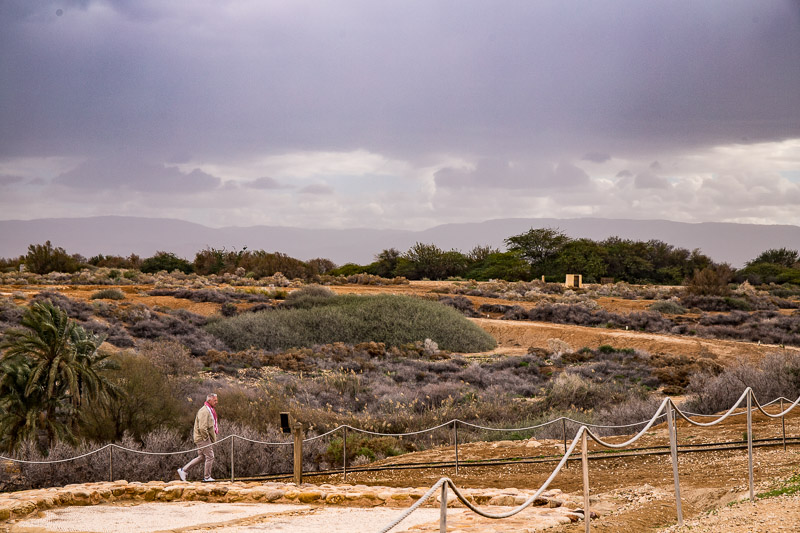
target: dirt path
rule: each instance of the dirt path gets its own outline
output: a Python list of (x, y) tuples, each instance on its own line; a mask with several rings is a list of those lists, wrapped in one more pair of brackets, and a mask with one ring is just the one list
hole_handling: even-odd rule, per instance
[(606, 344), (619, 348), (632, 348), (646, 351), (652, 354), (664, 353), (689, 355), (695, 357), (707, 356), (718, 357), (721, 363), (726, 364), (739, 360), (758, 360), (766, 354), (784, 350), (800, 353), (798, 348), (774, 345), (649, 333), (538, 322), (497, 320), (493, 319), (472, 319), (497, 340), (499, 346), (497, 352), (516, 354), (526, 353), (528, 347), (548, 348), (548, 339), (559, 339), (565, 341), (575, 350), (585, 347), (596, 348), (601, 345)]

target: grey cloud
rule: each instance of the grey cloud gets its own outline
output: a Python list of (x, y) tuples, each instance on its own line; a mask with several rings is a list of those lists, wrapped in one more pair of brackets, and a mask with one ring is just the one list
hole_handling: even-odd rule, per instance
[(330, 195), (334, 193), (334, 190), (329, 186), (325, 184), (311, 184), (300, 189), (299, 191), (301, 194), (316, 195)]
[(9, 175), (0, 175), (0, 186), (8, 186), (21, 183), (25, 179), (19, 176)]
[(650, 164), (649, 168), (652, 170), (659, 170), (663, 167), (661, 165), (658, 161), (654, 161)]
[(632, 177), (634, 174), (630, 171), (626, 169), (619, 171), (616, 175), (616, 177), (621, 178)]
[(53, 182), (70, 188), (100, 190), (126, 189), (142, 192), (171, 193), (181, 193), (190, 194), (212, 190), (221, 186), (221, 180), (198, 169), (185, 173), (174, 167), (170, 167), (124, 158), (126, 159), (89, 159), (77, 167), (56, 177)]
[(634, 179), (634, 187), (638, 189), (666, 189), (670, 187), (670, 183), (669, 180), (654, 173), (649, 171), (645, 171), (636, 175)]
[(584, 155), (581, 159), (586, 161), (590, 161), (596, 163), (603, 163), (608, 161), (612, 158), (608, 153), (593, 152), (589, 152)]
[(590, 181), (588, 174), (577, 166), (567, 162), (560, 162), (554, 167), (538, 162), (513, 162), (505, 161), (495, 158), (480, 160), (474, 169), (445, 168), (435, 172), (435, 182), (438, 187), (449, 188), (462, 188), (533, 189), (538, 188), (549, 189), (569, 188), (588, 185)]
[(269, 177), (262, 177), (245, 183), (244, 185), (249, 188), (263, 190), (269, 190), (285, 188), (287, 187), (273, 178)]

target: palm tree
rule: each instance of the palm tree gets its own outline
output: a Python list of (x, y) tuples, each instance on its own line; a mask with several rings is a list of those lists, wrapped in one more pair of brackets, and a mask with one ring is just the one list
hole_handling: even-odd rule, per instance
[[(27, 329), (13, 329), (6, 332), (0, 347), (4, 351), (0, 360), (0, 405), (6, 408), (0, 416), (0, 429), (8, 425), (18, 428), (20, 435), (31, 436), (35, 432), (44, 451), (56, 439), (73, 440), (72, 432), (83, 401), (107, 401), (116, 397), (116, 388), (98, 371), (104, 366), (108, 355), (96, 351), (103, 339), (88, 332), (69, 318), (65, 312), (49, 302), (37, 302), (27, 310), (20, 324)], [(11, 437), (13, 449), (24, 439), (20, 437)]]

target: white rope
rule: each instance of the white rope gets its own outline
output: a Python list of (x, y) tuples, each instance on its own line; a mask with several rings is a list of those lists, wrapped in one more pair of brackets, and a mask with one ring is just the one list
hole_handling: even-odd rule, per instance
[[(387, 533), (413, 512), (425, 501), (430, 498), (443, 483), (447, 483), (453, 490), (459, 500), (472, 511), (486, 518), (499, 519), (510, 517), (518, 513), (530, 505), (549, 485), (565, 464), (584, 432), (600, 445), (607, 448), (616, 449), (624, 448), (640, 439), (656, 422), (662, 416), (662, 411), (671, 406), (675, 408), (677, 414), (692, 424), (705, 427), (713, 426), (738, 413), (734, 413), (735, 409), (750, 395), (755, 397), (751, 388), (747, 387), (735, 404), (725, 413), (712, 422), (706, 423), (695, 422), (689, 418), (689, 413), (681, 412), (674, 404), (670, 398), (665, 398), (657, 410), (642, 430), (625, 442), (616, 444), (604, 441), (592, 433), (587, 425), (582, 425), (576, 433), (569, 448), (565, 452), (560, 462), (537, 492), (517, 507), (505, 513), (497, 514), (491, 514), (482, 511), (469, 502), (449, 478), (441, 478), (425, 495), (393, 522), (381, 530), (380, 533)], [(778, 414), (772, 415), (764, 411), (761, 406), (756, 400), (756, 408), (766, 415), (771, 418), (779, 418), (794, 409), (800, 402), (800, 396), (790, 406)], [(786, 399), (782, 397), (768, 403)], [(566, 416), (556, 420), (569, 420)]]
[(66, 462), (76, 460), (93, 455), (102, 451), (107, 448), (115, 445), (112, 444), (108, 444), (100, 448), (86, 453), (81, 455), (64, 459), (57, 460), (43, 461), (34, 461), (11, 458), (0, 455), (0, 459), (18, 463), (27, 464), (53, 464)]
[(565, 452), (561, 460), (545, 482), (540, 487), (535, 493), (518, 506), (504, 513), (497, 514), (493, 514), (483, 511), (471, 503), (460, 491), (450, 478), (443, 477), (435, 484), (413, 505), (409, 508), (399, 517), (379, 531), (379, 533), (386, 533), (395, 527), (403, 520), (411, 514), (427, 500), (445, 483), (452, 488), (456, 496), (467, 508), (483, 517), (493, 519), (503, 519), (517, 514), (531, 505), (547, 488), (566, 463), (570, 455), (574, 450), (578, 443), (581, 435), (587, 428), (583, 425), (578, 431), (572, 443)]
[[(303, 442), (308, 442), (322, 438), (345, 428), (353, 431), (370, 435), (400, 437), (417, 435), (448, 427), (454, 423), (481, 430), (506, 432), (535, 430), (564, 420), (587, 427), (588, 435), (597, 443), (610, 448), (621, 448), (630, 443), (634, 442), (660, 418), (667, 415), (663, 411), (665, 402), (669, 401), (675, 409), (677, 415), (694, 426), (709, 427), (720, 423), (729, 417), (746, 414), (746, 411), (734, 412), (746, 398), (748, 392), (752, 393), (752, 389), (748, 387), (742, 394), (737, 402), (725, 413), (712, 422), (704, 423), (693, 420), (689, 417), (715, 417), (719, 415), (705, 415), (681, 410), (667, 397), (650, 420), (635, 423), (619, 425), (603, 425), (581, 422), (564, 416), (537, 425), (515, 428), (496, 428), (474, 424), (457, 418), (433, 427), (411, 432), (397, 433), (384, 433), (367, 430), (347, 425), (341, 425), (323, 434), (304, 439)], [(293, 445), (293, 442), (273, 442), (256, 440), (234, 434), (229, 435), (214, 443), (190, 449), (172, 452), (152, 452), (128, 448), (117, 444), (107, 444), (95, 450), (76, 456), (58, 460), (32, 461), (13, 458), (0, 455), (0, 459), (23, 464), (54, 464), (67, 462), (87, 457), (100, 452), (110, 447), (131, 453), (156, 456), (180, 455), (197, 451), (223, 442), (229, 439), (236, 438), (255, 444), (271, 446), (282, 446)], [(588, 428), (616, 429), (634, 427), (647, 424), (634, 438), (621, 444), (614, 444), (603, 441)], [(761, 405), (753, 395), (756, 408), (768, 418), (779, 418), (787, 414), (800, 404), (800, 397), (778, 414), (767, 413), (764, 408), (782, 400), (792, 402), (783, 396)]]
[(454, 419), (449, 421), (433, 427), (417, 431), (412, 432), (398, 433), (383, 433), (371, 431), (353, 427), (348, 425), (346, 427), (354, 431), (367, 434), (378, 436), (407, 436), (416, 435), (429, 432), (449, 426), (453, 424), (456, 420)]

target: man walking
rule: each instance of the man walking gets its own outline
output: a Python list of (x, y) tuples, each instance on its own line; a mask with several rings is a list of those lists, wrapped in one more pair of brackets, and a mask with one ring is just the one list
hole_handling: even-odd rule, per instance
[(204, 460), (204, 476), (203, 481), (209, 482), (214, 480), (211, 476), (214, 457), (214, 453), (212, 443), (216, 442), (219, 431), (217, 415), (215, 409), (217, 402), (217, 394), (211, 393), (207, 395), (206, 401), (203, 406), (199, 410), (196, 416), (193, 432), (193, 439), (198, 448), (198, 456), (183, 467), (177, 470), (179, 476), (182, 481), (186, 481), (187, 477), (187, 470), (198, 464)]

